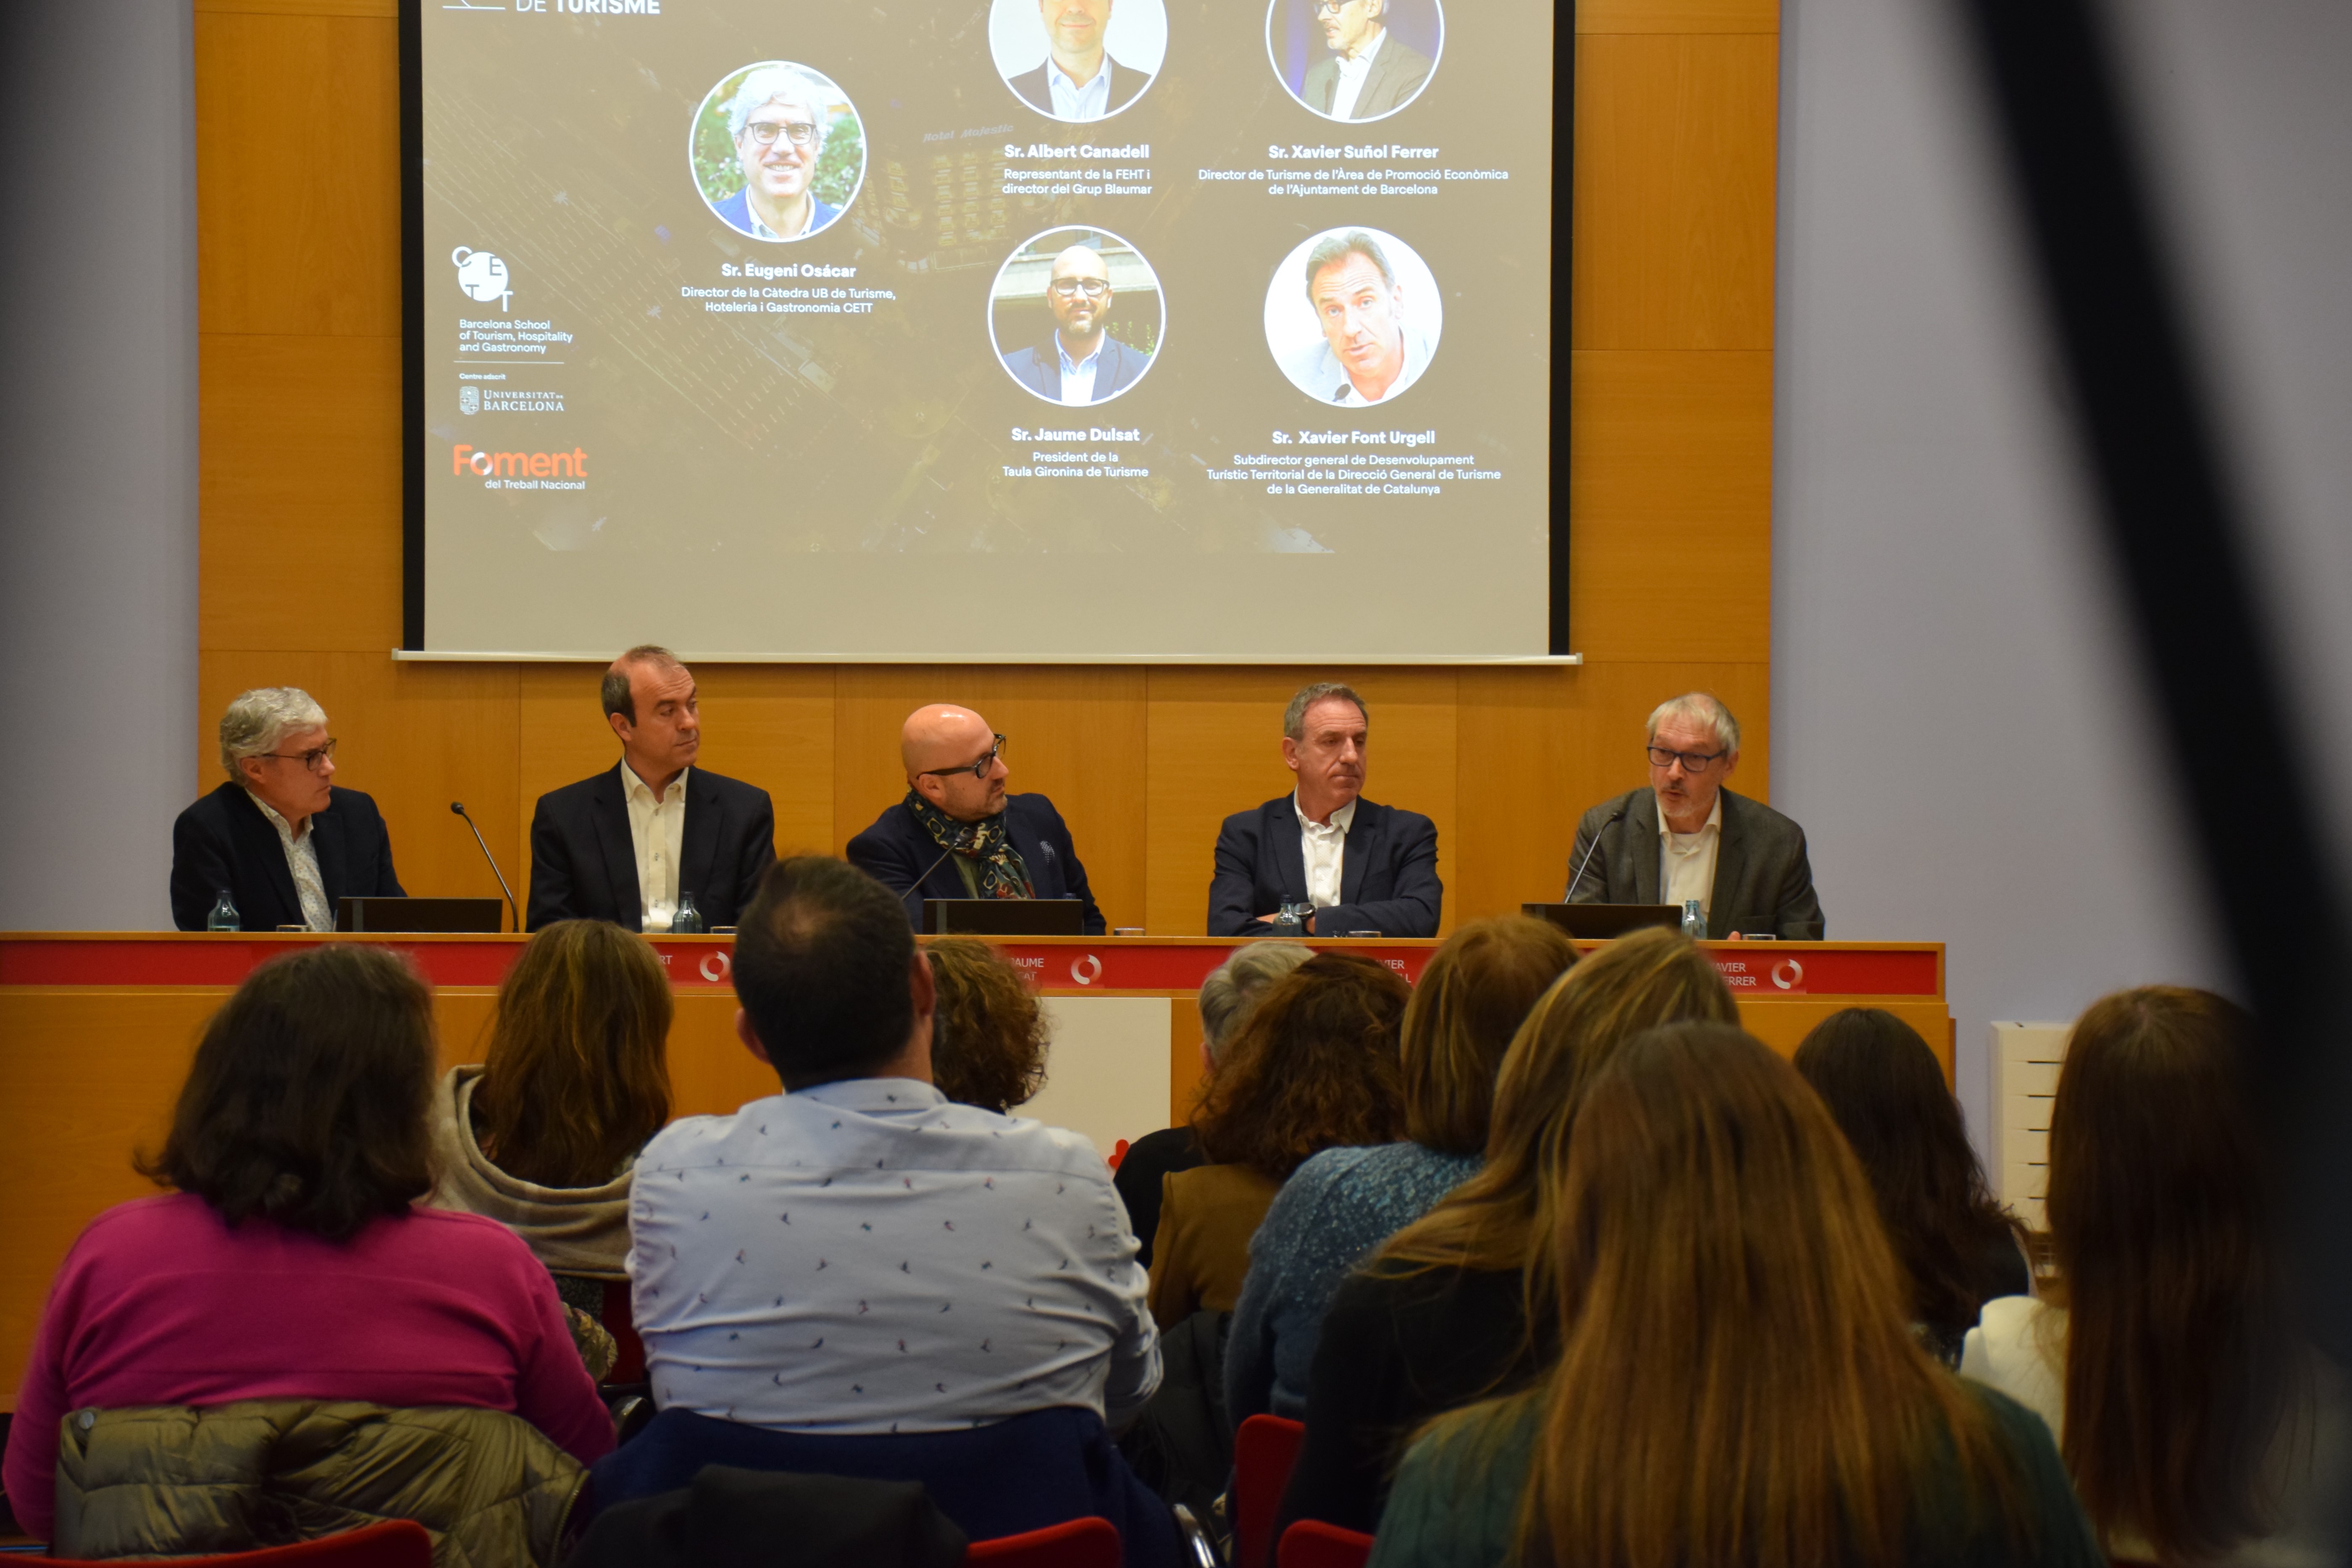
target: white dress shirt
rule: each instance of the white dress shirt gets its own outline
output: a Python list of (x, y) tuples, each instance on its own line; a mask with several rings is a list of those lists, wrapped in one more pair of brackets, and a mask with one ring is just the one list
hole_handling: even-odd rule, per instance
[(1721, 832), (1722, 799), (1719, 789), (1708, 817), (1698, 831), (1685, 835), (1674, 832), (1668, 827), (1663, 807), (1659, 809), (1661, 901), (1679, 906), (1693, 899), (1699, 900), (1703, 915), (1711, 912), (1712, 887), (1715, 877)]
[(311, 931), (331, 931), (334, 928), (334, 914), (326, 898), (312, 837), (315, 818), (307, 819), (298, 835), (285, 818), (249, 789), (248, 795), (277, 831), (293, 881), (306, 924)]
[(1097, 73), (1083, 88), (1076, 85), (1049, 53), (1046, 62), (1046, 78), (1055, 118), (1063, 121), (1087, 122), (1102, 120), (1108, 111), (1112, 63), (1107, 52)]
[(625, 760), (620, 763), (639, 883), (643, 931), (664, 932), (669, 931), (677, 905), (687, 782), (691, 768), (680, 772), (656, 800), (651, 789)]
[(1293, 383), (1312, 397), (1341, 406), (1363, 406), (1394, 398), (1411, 387), (1429, 365), (1433, 347), (1408, 317), (1402, 329), (1403, 362), (1399, 374), (1379, 399), (1368, 399), (1356, 390), (1346, 367), (1319, 333), (1312, 347), (1300, 352), (1285, 367)]
[(1063, 344), (1058, 331), (1053, 336), (1059, 362), (1060, 378), (1060, 402), (1066, 405), (1084, 405), (1095, 401), (1094, 392), (1104, 340), (1098, 342), (1096, 351), (1080, 361), (1074, 362)]
[(1365, 83), (1371, 65), (1386, 37), (1384, 26), (1360, 54), (1352, 57), (1343, 54), (1337, 58), (1338, 79), (1329, 113), (1334, 119), (1351, 119), (1356, 101)]
[[(1328, 824), (1318, 824), (1307, 817), (1294, 791), (1294, 806), (1300, 821), (1308, 902), (1318, 909), (1338, 906), (1342, 900), (1345, 840), (1358, 803), (1352, 800), (1331, 813)], [(1329, 936), (1342, 933), (1321, 931), (1318, 935)]]
[(735, 1114), (674, 1121), (642, 1152), (633, 1182), (627, 1274), (656, 1405), (760, 1426), (848, 1435), (955, 1430), (1056, 1405), (1093, 1408), (1116, 1428), (1133, 1418), (1160, 1382), (1160, 1355), (1139, 1248), (1104, 1161), (1078, 1134), (949, 1101), (932, 1086), (907, 1079), (859, 1079), (751, 1101)]

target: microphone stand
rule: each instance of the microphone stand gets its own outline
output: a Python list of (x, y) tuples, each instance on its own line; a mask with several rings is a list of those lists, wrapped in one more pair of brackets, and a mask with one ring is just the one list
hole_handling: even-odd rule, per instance
[(450, 810), (466, 821), (471, 830), (505, 897), (515, 932), (520, 934), (520, 925), (512, 893), (479, 831), (461, 802), (452, 801)]

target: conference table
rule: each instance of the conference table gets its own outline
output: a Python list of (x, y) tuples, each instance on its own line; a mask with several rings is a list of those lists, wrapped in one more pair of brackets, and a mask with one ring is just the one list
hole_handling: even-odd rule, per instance
[[(51, 1274), (80, 1229), (105, 1207), (156, 1190), (131, 1168), (134, 1152), (158, 1148), (205, 1020), (255, 966), (290, 951), (327, 942), (367, 942), (404, 952), (434, 988), (441, 1067), (481, 1060), (497, 987), (527, 938), (513, 935), (0, 932), (0, 1100), (7, 1122), (0, 1165), (0, 1409), (11, 1409)], [(991, 939), (1043, 997), (1052, 1037), (1045, 1089), (1019, 1112), (1084, 1133), (1113, 1161), (1134, 1137), (1182, 1120), (1202, 1075), (1197, 987), (1244, 939), (1129, 936)], [(1785, 1053), (1822, 1017), (1847, 1005), (1882, 1006), (1917, 1027), (1951, 1079), (1953, 1037), (1940, 943), (1727, 942), (1705, 944), (1738, 1000), (1744, 1026)], [(734, 1035), (730, 936), (649, 938), (668, 973), (677, 1006), (667, 1049), (675, 1115), (726, 1112), (779, 1089), (772, 1070), (745, 1052)], [(1310, 941), (1315, 948), (1359, 952), (1417, 980), (1436, 940)]]

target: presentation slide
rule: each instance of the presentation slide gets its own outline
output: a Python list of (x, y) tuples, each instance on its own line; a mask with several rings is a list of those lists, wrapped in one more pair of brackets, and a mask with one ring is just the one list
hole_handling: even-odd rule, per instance
[(1513, 658), (1549, 653), (1551, 553), (1567, 543), (1551, 500), (1553, 9), (1528, 0), (974, 0), (783, 7), (753, 0), (419, 0), (422, 309), (408, 323), (422, 379), (422, 454), (407, 477), (425, 652), (599, 657), (645, 640), (707, 658), (1036, 660)]

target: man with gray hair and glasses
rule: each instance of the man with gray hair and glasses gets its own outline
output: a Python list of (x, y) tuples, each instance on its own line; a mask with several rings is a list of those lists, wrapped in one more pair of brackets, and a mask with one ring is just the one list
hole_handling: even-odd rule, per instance
[(812, 188), (830, 123), (827, 100), (835, 95), (804, 72), (780, 64), (760, 67), (749, 75), (724, 110), (745, 185), (714, 207), (720, 218), (740, 233), (768, 242), (788, 242), (813, 237), (837, 219), (841, 210), (824, 202)]
[(1648, 784), (1590, 808), (1581, 820), (1571, 857), (1567, 902), (1701, 905), (1709, 940), (1734, 935), (1821, 941), (1826, 923), (1813, 887), (1802, 829), (1785, 816), (1723, 787), (1738, 761), (1739, 726), (1728, 709), (1711, 693), (1695, 692), (1670, 699), (1651, 714), (1647, 729)]
[(396, 878), (385, 824), (369, 795), (333, 784), (336, 743), (322, 709), (306, 691), (289, 687), (247, 690), (231, 701), (218, 726), (219, 757), (229, 780), (184, 810), (174, 822), (170, 895), (175, 926), (182, 931), (204, 930), (217, 901), (226, 893), (244, 931), (268, 931), (289, 925), (320, 932), (334, 930), (338, 900), (347, 896), (405, 896)]
[(1443, 890), (1437, 872), (1437, 832), (1427, 816), (1361, 799), (1367, 770), (1368, 717), (1363, 700), (1346, 684), (1318, 681), (1295, 693), (1285, 712), (1281, 756), (1297, 781), (1293, 792), (1225, 819), (1215, 849), (1207, 929), (1211, 936), (1307, 934), (1331, 939), (1369, 931), (1390, 937), (1434, 937), (1439, 929)]

